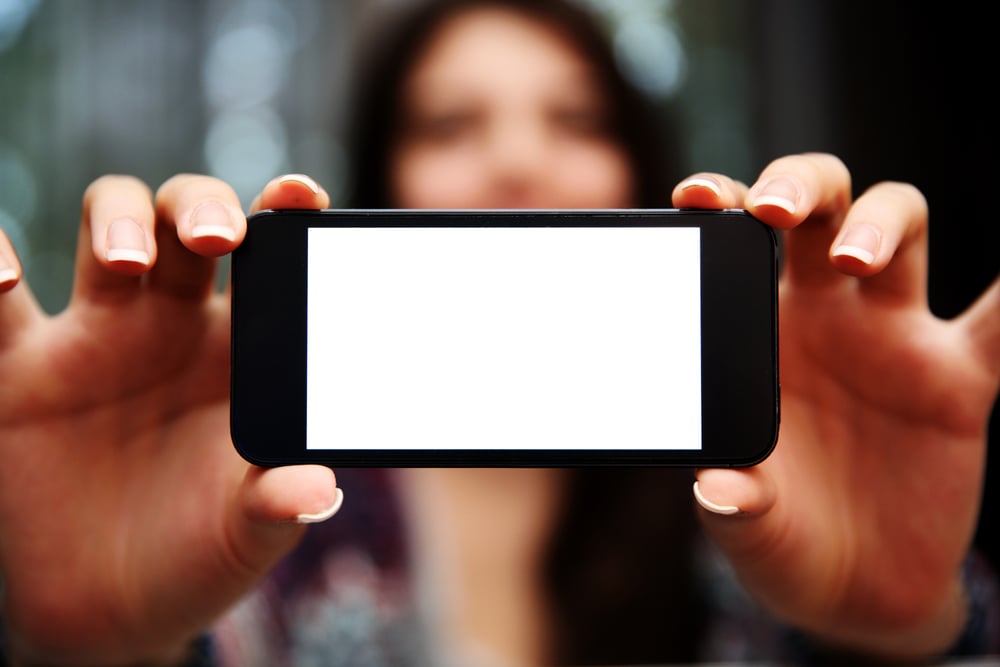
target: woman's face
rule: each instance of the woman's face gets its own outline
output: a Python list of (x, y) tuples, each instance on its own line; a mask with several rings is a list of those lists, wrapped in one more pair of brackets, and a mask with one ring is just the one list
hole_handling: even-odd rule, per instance
[(571, 43), (544, 24), (511, 10), (481, 7), (460, 12), (443, 23), (422, 52), (404, 82), (401, 129), (390, 164), (393, 205), (405, 208), (612, 208), (634, 206), (633, 174), (624, 150), (610, 137), (607, 107), (595, 73)]

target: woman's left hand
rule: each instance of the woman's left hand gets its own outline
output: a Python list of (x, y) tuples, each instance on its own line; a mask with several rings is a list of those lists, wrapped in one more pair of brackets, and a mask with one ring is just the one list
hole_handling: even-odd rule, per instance
[[(930, 313), (927, 300), (927, 205), (919, 191), (906, 183), (882, 182), (852, 201), (850, 174), (841, 161), (830, 155), (804, 153), (771, 162), (751, 188), (718, 174), (697, 173), (673, 190), (674, 206), (709, 208), (743, 207), (763, 222), (786, 232), (784, 266), (779, 292), (782, 423), (777, 447), (768, 459), (750, 470), (700, 470), (695, 490), (704, 527), (725, 552), (745, 585), (760, 601), (786, 621), (831, 644), (874, 655), (904, 658), (930, 656), (947, 649), (959, 635), (967, 614), (958, 569), (972, 542), (980, 505), (989, 416), (1000, 385), (1000, 278), (962, 315), (947, 322)], [(954, 233), (960, 233), (962, 221), (953, 219)]]

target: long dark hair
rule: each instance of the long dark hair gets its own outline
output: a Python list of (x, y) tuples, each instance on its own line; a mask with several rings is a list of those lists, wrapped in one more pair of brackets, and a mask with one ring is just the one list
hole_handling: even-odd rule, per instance
[(455, 12), (477, 6), (496, 6), (515, 10), (552, 27), (568, 39), (591, 64), (598, 76), (598, 82), (610, 102), (612, 138), (624, 148), (636, 175), (637, 207), (669, 206), (670, 189), (677, 180), (678, 154), (671, 133), (673, 125), (665, 117), (671, 109), (661, 106), (656, 107), (621, 74), (604, 32), (591, 15), (572, 3), (558, 0), (433, 0), (407, 3), (398, 12), (380, 15), (377, 23), (360, 37), (350, 92), (351, 107), (348, 113), (344, 133), (348, 157), (348, 208), (391, 208), (392, 204), (389, 189), (389, 163), (400, 122), (403, 83), (420, 52), (439, 25)]
[[(691, 503), (690, 470), (656, 468), (583, 468), (569, 471), (562, 513), (547, 549), (542, 575), (553, 625), (549, 654), (554, 664), (590, 665), (694, 662), (705, 618), (692, 573), (692, 542), (697, 529)], [(349, 172), (348, 206), (358, 208), (391, 208), (389, 165), (400, 118), (402, 84), (420, 51), (440, 24), (455, 12), (477, 6), (495, 6), (515, 10), (560, 31), (593, 65), (612, 109), (612, 137), (623, 146), (635, 173), (638, 207), (668, 206), (670, 189), (676, 181), (676, 156), (661, 109), (656, 109), (620, 74), (603, 30), (590, 14), (574, 4), (557, 0), (437, 0), (406, 5), (398, 15), (380, 15), (377, 31), (362, 35), (346, 132)]]

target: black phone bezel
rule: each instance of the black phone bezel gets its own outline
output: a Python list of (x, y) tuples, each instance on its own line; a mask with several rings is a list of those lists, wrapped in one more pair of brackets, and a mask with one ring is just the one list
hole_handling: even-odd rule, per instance
[[(341, 466), (390, 467), (648, 465), (712, 467), (741, 467), (757, 464), (770, 454), (776, 442), (780, 418), (780, 392), (778, 379), (777, 242), (774, 231), (742, 210), (655, 209), (580, 211), (325, 210), (265, 210), (249, 216), (246, 239), (232, 254), (230, 270), (232, 312), (230, 429), (234, 445), (243, 458), (262, 467), (311, 463)], [(701, 231), (702, 430), (704, 446), (699, 450), (439, 450), (310, 450), (306, 448), (306, 370), (307, 228), (317, 226), (367, 227), (500, 226), (581, 227), (622, 226), (700, 227)]]

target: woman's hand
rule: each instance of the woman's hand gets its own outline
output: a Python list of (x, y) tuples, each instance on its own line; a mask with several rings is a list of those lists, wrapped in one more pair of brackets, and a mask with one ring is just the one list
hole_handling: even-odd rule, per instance
[(944, 322), (929, 311), (926, 295), (928, 214), (924, 198), (913, 186), (881, 182), (852, 202), (850, 176), (843, 163), (829, 155), (811, 154), (782, 158), (769, 165), (751, 188), (716, 174), (698, 174), (676, 186), (673, 205), (709, 208), (742, 207), (787, 235), (779, 305), (782, 420), (777, 448), (765, 462), (748, 470), (701, 470), (695, 489), (706, 530), (725, 551), (748, 589), (782, 618), (828, 642), (875, 655), (916, 658), (944, 650), (957, 638), (966, 617), (958, 568), (971, 543), (980, 503), (988, 420), (1000, 383), (1000, 279), (959, 318)]
[[(0, 232), (0, 521), (0, 550), (6, 642), (16, 664), (160, 664), (182, 659), (190, 641), (249, 588), (298, 541), (306, 523), (334, 513), (342, 497), (331, 471), (316, 465), (265, 470), (249, 466), (236, 454), (229, 435), (229, 299), (213, 289), (217, 256), (232, 251), (244, 237), (246, 220), (230, 187), (205, 176), (181, 175), (167, 181), (153, 197), (143, 182), (115, 175), (97, 180), (85, 194), (73, 295), (67, 310), (52, 318), (42, 313), (23, 281), (13, 250)], [(270, 182), (254, 206), (273, 208), (319, 208), (330, 205), (327, 195), (306, 177), (290, 176)]]

